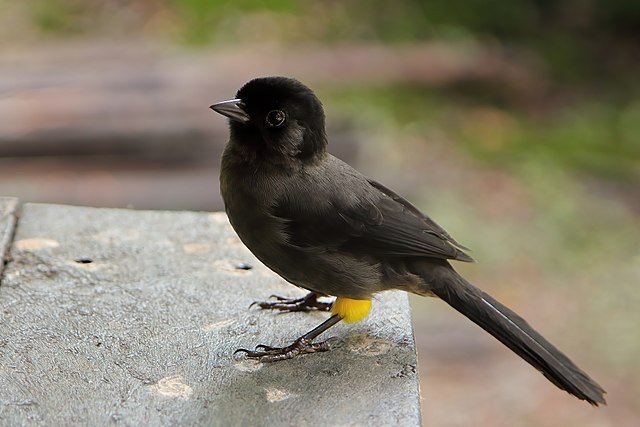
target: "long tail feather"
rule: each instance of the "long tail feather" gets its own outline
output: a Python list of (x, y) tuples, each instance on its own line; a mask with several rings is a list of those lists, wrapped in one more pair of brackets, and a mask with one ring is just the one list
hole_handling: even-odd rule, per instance
[(429, 285), (429, 290), (492, 335), (534, 367), (559, 388), (595, 406), (606, 403), (603, 388), (578, 367), (566, 356), (537, 332), (521, 317), (486, 293), (472, 285), (449, 266), (436, 266), (424, 264), (417, 266), (416, 271)]

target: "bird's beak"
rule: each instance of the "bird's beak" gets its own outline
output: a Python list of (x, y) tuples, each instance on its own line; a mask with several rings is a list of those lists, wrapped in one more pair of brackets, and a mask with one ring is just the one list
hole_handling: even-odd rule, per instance
[(244, 123), (250, 120), (250, 117), (244, 109), (243, 110), (244, 105), (240, 99), (233, 99), (221, 102), (211, 105), (210, 108), (214, 111), (227, 117), (233, 120)]

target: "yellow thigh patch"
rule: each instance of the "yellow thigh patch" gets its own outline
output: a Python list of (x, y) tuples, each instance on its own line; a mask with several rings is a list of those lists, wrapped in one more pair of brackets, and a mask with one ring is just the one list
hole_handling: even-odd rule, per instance
[(352, 323), (360, 321), (367, 317), (370, 311), (372, 302), (369, 300), (362, 300), (346, 298), (337, 298), (334, 302), (331, 308), (331, 313), (339, 315), (346, 323)]

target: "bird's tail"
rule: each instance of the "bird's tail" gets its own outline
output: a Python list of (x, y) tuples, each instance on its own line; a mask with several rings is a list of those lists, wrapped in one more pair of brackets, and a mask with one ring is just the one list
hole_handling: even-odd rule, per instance
[(429, 285), (427, 292), (432, 293), (439, 297), (493, 336), (538, 370), (556, 386), (593, 405), (606, 404), (603, 388), (578, 367), (566, 356), (537, 332), (521, 317), (486, 293), (475, 287), (456, 272), (448, 264), (435, 266), (431, 264), (421, 263), (415, 266), (415, 270)]

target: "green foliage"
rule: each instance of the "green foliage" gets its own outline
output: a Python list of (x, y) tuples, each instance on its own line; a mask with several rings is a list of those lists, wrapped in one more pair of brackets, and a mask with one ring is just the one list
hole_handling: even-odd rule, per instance
[[(497, 129), (487, 129), (487, 123), (472, 122), (462, 126), (463, 131), (460, 138), (471, 152), (483, 160), (505, 164), (517, 159), (530, 161), (535, 160), (544, 164), (553, 164), (574, 170), (616, 179), (640, 179), (640, 123), (638, 115), (638, 105), (620, 108), (595, 104), (575, 107), (568, 111), (561, 111), (551, 117), (539, 120), (516, 118), (504, 111), (494, 111), (498, 118), (495, 124)], [(492, 131), (498, 134), (499, 142), (492, 140)], [(487, 119), (481, 115), (478, 120)]]
[(373, 7), (365, 7), (364, 2), (350, 2), (350, 12), (371, 25), (374, 31), (382, 40), (393, 41), (404, 41), (436, 36), (439, 37), (451, 34), (473, 34), (477, 32), (484, 34), (505, 35), (512, 37), (529, 33), (535, 29), (538, 18), (538, 14), (531, 1), (523, 0), (504, 1), (498, 0), (462, 0), (410, 1), (390, 2), (382, 0), (368, 2)]
[(562, 109), (552, 106), (544, 117), (537, 118), (472, 97), (467, 97), (445, 90), (430, 90), (406, 86), (362, 89), (327, 93), (335, 107), (344, 111), (361, 114), (372, 109), (401, 126), (412, 122), (425, 129), (437, 129), (457, 141), (475, 158), (489, 165), (501, 167), (517, 167), (522, 163), (539, 163), (550, 168), (560, 168), (577, 173), (630, 182), (640, 180), (640, 102), (621, 104), (603, 104), (591, 101)]
[(46, 32), (64, 35), (76, 34), (84, 31), (83, 17), (90, 13), (90, 8), (88, 4), (80, 0), (39, 0), (35, 2), (31, 11), (33, 20), (38, 28)]
[(250, 14), (262, 11), (267, 11), (275, 13), (292, 12), (296, 10), (298, 3), (291, 0), (275, 0), (271, 1), (259, 0), (219, 0), (215, 1), (209, 0), (168, 0), (169, 5), (176, 11), (180, 19), (181, 38), (188, 43), (195, 44), (203, 44), (210, 43), (217, 38), (227, 39), (218, 31), (220, 24), (228, 20), (239, 20), (243, 14)]
[(36, 28), (46, 32), (64, 35), (100, 33), (111, 29), (120, 34), (152, 32), (154, 36), (168, 37), (192, 45), (241, 43), (245, 41), (281, 43), (296, 42), (324, 42), (375, 41), (387, 43), (407, 43), (430, 39), (470, 39), (496, 43), (531, 52), (541, 58), (554, 77), (563, 81), (615, 86), (624, 92), (628, 86), (637, 86), (638, 64), (629, 60), (637, 50), (637, 30), (640, 26), (640, 3), (636, 0), (572, 0), (560, 2), (545, 0), (353, 0), (346, 2), (319, 0), (296, 2), (292, 0), (163, 0), (118, 2), (79, 0), (25, 0), (25, 9), (29, 11)]

